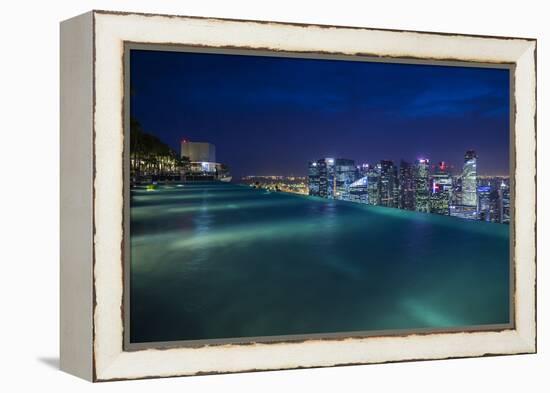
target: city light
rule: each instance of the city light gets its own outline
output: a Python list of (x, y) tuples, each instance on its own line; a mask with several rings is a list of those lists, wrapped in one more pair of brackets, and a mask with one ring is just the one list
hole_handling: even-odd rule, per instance
[[(389, 160), (383, 160), (373, 166), (366, 163), (357, 166), (353, 160), (342, 158), (328, 158), (309, 162), (307, 181), (304, 187), (300, 189), (300, 193), (331, 199), (345, 200), (360, 203), (456, 217), (466, 219), (482, 220), (509, 224), (509, 177), (500, 177), (478, 176), (476, 151), (470, 150), (465, 153), (462, 173), (452, 175), (451, 168), (445, 161), (441, 161), (435, 166), (429, 166), (430, 161), (427, 157), (418, 158), (415, 164), (410, 164), (404, 161), (398, 166)], [(494, 189), (493, 184), (502, 184), (499, 190)], [(278, 190), (283, 190), (281, 184)]]
[(308, 195), (307, 177), (293, 176), (269, 175), (265, 176), (259, 175), (250, 175), (242, 177), (240, 182), (254, 188), (263, 189), (269, 191), (283, 192), (304, 195)]

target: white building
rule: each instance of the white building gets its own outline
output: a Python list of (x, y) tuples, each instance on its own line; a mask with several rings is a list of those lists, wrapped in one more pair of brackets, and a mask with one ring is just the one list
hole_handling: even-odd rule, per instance
[(227, 181), (231, 181), (231, 177), (228, 170), (227, 166), (221, 164), (216, 162), (216, 152), (215, 145), (205, 142), (193, 142), (186, 140), (182, 140), (181, 145), (181, 157), (187, 157), (189, 160), (189, 164), (183, 174), (186, 181), (195, 181), (199, 180), (208, 181), (216, 180)]
[(188, 157), (190, 162), (199, 162), (216, 163), (216, 152), (215, 145), (205, 142), (193, 142), (186, 140), (182, 140), (181, 145), (181, 157)]

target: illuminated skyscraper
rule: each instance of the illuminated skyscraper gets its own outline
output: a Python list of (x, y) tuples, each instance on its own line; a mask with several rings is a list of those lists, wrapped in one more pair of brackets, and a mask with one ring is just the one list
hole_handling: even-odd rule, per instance
[(421, 212), (430, 212), (429, 200), (430, 195), (429, 186), (430, 188), (429, 179), (429, 159), (417, 159), (415, 166), (414, 180), (415, 194), (415, 210)]
[(335, 160), (332, 158), (325, 158), (317, 161), (319, 169), (319, 196), (330, 199), (334, 198), (335, 180)]
[(308, 191), (309, 195), (321, 196), (325, 198), (349, 200), (349, 188), (357, 177), (357, 169), (353, 160), (345, 159), (324, 158), (308, 163)]
[(380, 177), (381, 165), (377, 164), (368, 168), (367, 177), (368, 199), (368, 205), (378, 205), (380, 201), (379, 182)]
[(415, 198), (414, 175), (414, 167), (409, 163), (402, 160), (400, 164), (399, 175), (399, 192), (398, 207), (402, 209), (411, 210), (415, 210)]
[(468, 150), (465, 155), (464, 159), (464, 163), (462, 175), (462, 205), (467, 206), (473, 207), (477, 207), (477, 156), (474, 150)]
[(450, 215), (449, 206), (451, 199), (453, 187), (452, 178), (445, 163), (446, 162), (440, 162), (432, 176), (431, 184), (430, 203), (430, 212), (443, 215)]
[(462, 178), (461, 173), (460, 175), (456, 175), (452, 177), (452, 181), (453, 185), (451, 200), (451, 205), (461, 205), (462, 201)]
[(313, 161), (308, 163), (308, 191), (309, 195), (316, 196), (320, 195), (319, 172), (319, 167), (317, 161)]
[(482, 186), (478, 186), (477, 190), (478, 206), (478, 219), (483, 221), (496, 222), (500, 222), (500, 213), (499, 192), (493, 186), (489, 185)]
[(382, 160), (380, 163), (379, 193), (379, 205), (383, 206), (392, 207), (397, 207), (398, 205), (397, 197), (396, 192), (398, 186), (397, 177), (397, 169), (393, 162), (389, 160)]
[(500, 222), (508, 224), (510, 223), (510, 186), (502, 182), (500, 186), (499, 195), (499, 200), (500, 206), (499, 204), (500, 209), (499, 214)]
[(334, 199), (349, 200), (349, 186), (356, 181), (358, 172), (355, 164), (354, 160), (346, 159), (339, 159), (334, 159), (334, 174), (335, 178), (334, 195)]

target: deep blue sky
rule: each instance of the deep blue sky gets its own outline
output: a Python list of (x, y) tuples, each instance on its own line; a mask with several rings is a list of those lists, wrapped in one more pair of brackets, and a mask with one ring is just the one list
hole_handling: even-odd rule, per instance
[(414, 161), (418, 157), (428, 157), (433, 163), (443, 160), (458, 168), (462, 165), (464, 152), (471, 148), (478, 152), (478, 171), (482, 174), (508, 174), (509, 156), (509, 70), (500, 69), (299, 59), (290, 58), (131, 50), (131, 113), (142, 125), (145, 131), (156, 135), (179, 153), (181, 139), (215, 143), (217, 151), (217, 160), (230, 166), (233, 175), (306, 174), (308, 161), (325, 157), (351, 158), (358, 162), (374, 163), (382, 159)]

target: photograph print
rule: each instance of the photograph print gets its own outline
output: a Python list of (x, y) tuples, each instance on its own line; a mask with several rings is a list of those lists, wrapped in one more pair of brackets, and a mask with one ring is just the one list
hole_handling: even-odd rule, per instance
[(125, 339), (128, 347), (302, 340), (312, 338), (364, 337), (447, 331), (501, 330), (513, 327), (511, 240), (513, 188), (511, 150), (512, 67), (497, 64), (436, 62), (360, 57), (347, 57), (130, 45), (126, 51), (126, 189), (128, 193), (126, 253), (127, 284)]

